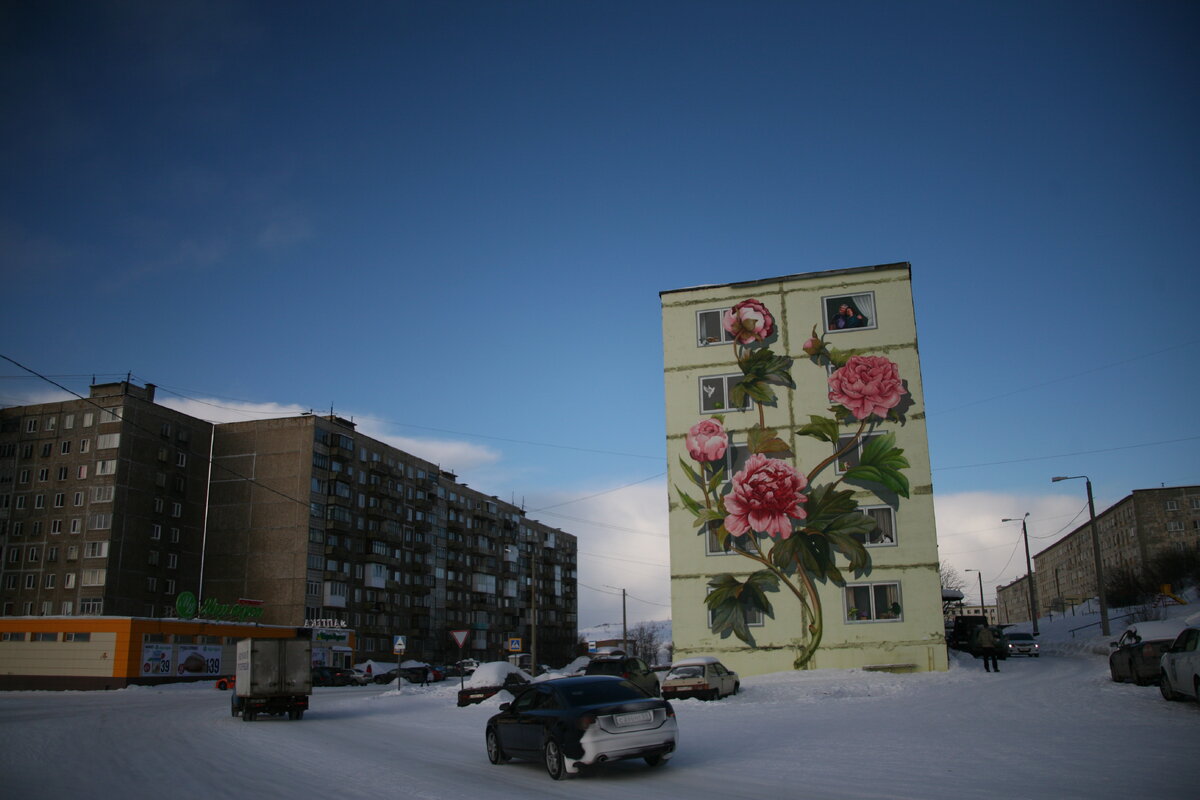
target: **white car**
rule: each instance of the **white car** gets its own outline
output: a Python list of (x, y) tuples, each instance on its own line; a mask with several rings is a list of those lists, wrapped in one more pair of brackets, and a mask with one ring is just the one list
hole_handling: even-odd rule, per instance
[(354, 680), (357, 685), (366, 685), (372, 682), (372, 676), (368, 675), (365, 671), (359, 668), (352, 668), (352, 672), (354, 673)]
[(1179, 633), (1173, 644), (1160, 657), (1160, 692), (1165, 699), (1172, 700), (1188, 698), (1200, 701), (1200, 627), (1190, 626)]
[(674, 663), (661, 684), (662, 696), (667, 699), (693, 697), (704, 699), (718, 699), (725, 696), (735, 694), (741, 689), (738, 674), (728, 669), (715, 657), (705, 656), (685, 659)]

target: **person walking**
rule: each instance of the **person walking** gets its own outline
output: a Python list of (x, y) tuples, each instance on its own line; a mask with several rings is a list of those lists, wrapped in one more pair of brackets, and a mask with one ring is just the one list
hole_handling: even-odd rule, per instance
[(978, 628), (976, 643), (977, 648), (984, 661), (985, 671), (999, 672), (995, 634), (990, 627), (983, 625)]

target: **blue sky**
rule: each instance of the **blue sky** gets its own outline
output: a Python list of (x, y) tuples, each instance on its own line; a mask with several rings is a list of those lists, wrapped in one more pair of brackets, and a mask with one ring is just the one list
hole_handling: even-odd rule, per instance
[[(1198, 483), (1198, 433), (1189, 413), (1197, 395), (1200, 333), (1193, 321), (1200, 214), (1196, 37), (1200, 11), (1193, 3), (430, 2), (426, 3), (6, 3), (0, 9), (0, 266), (3, 278), (2, 354), (85, 394), (91, 374), (106, 380), (128, 372), (207, 420), (332, 407), (371, 434), (406, 446), (580, 537), (581, 626), (621, 619), (616, 587), (628, 589), (631, 620), (668, 617), (660, 290), (898, 261), (911, 261), (943, 557), (960, 570), (983, 568), (986, 590), (1024, 574), (1018, 528), (998, 521), (1028, 512), (1036, 551), (1070, 529), (1084, 504), (1083, 482), (1049, 484), (1052, 474), (1090, 474), (1101, 509), (1137, 488)], [(42, 400), (53, 387), (0, 362), (0, 404)]]

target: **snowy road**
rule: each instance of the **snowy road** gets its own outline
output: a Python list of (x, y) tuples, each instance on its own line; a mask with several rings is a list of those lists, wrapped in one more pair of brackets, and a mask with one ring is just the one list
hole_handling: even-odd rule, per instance
[(523, 796), (605, 798), (626, 792), (640, 798), (954, 798), (997, 796), (1020, 798), (1195, 797), (1200, 747), (1200, 706), (1163, 701), (1155, 688), (1110, 684), (1103, 657), (1047, 654), (1039, 659), (1008, 660), (998, 675), (984, 673), (976, 661), (955, 659), (948, 674), (903, 675), (826, 671), (747, 678), (740, 695), (716, 703), (678, 702), (681, 748), (669, 765), (652, 770), (639, 761), (619, 763), (570, 781), (554, 783), (538, 764), (516, 762), (492, 767), (484, 754), (481, 730), (500, 698), (462, 710), (454, 706), (455, 683), (388, 691), (378, 687), (318, 688), (303, 722), (271, 717), (248, 724), (230, 716), (227, 693), (202, 685), (107, 692), (16, 692), (0, 694), (0, 766), (6, 798), (165, 797), (175, 800), (234, 798), (388, 797), (485, 799)]

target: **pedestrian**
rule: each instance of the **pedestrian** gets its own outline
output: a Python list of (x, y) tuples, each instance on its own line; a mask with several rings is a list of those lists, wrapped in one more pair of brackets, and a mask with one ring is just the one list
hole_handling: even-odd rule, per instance
[(990, 627), (983, 625), (978, 628), (976, 642), (977, 651), (983, 657), (986, 672), (999, 671), (996, 648), (996, 636)]
[(427, 686), (432, 679), (432, 671), (427, 667), (423, 670), (422, 679), (422, 686)]

